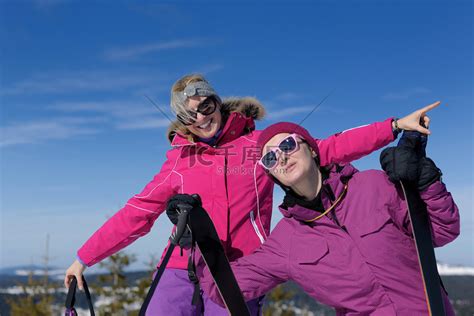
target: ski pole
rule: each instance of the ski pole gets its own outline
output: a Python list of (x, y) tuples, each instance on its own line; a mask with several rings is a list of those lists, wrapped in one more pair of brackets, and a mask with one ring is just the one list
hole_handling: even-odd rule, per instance
[[(432, 241), (429, 217), (427, 210), (426, 205), (422, 199), (416, 186), (412, 183), (405, 181), (400, 181), (401, 186), (407, 203), (408, 211), (417, 253), (418, 259), (429, 316), (445, 316), (445, 308), (441, 291), (440, 277), (437, 268), (435, 254)], [(403, 146), (414, 147), (420, 157), (426, 157), (426, 153), (425, 149), (427, 142), (427, 136), (416, 131), (405, 131), (397, 146)], [(425, 126), (421, 121), (420, 125)]]
[[(74, 309), (75, 302), (75, 298), (77, 283), (77, 279), (74, 277), (69, 287), (66, 299), (65, 308), (66, 306), (65, 316), (77, 316), (77, 312), (75, 308)], [(84, 276), (82, 274), (82, 280), (85, 294), (91, 316), (95, 316), (95, 314), (91, 297), (87, 283)]]
[(445, 316), (445, 309), (441, 290), (440, 277), (437, 268), (435, 255), (431, 237), (429, 217), (424, 201), (422, 200), (416, 187), (412, 184), (405, 181), (400, 181), (403, 192), (407, 202), (410, 220), (416, 248), (418, 259), (428, 311), (430, 316)]
[(157, 286), (175, 247), (179, 242), (186, 229), (187, 223), (188, 225), (189, 213), (193, 207), (186, 204), (178, 204), (178, 220), (177, 227), (175, 233), (171, 235), (169, 239), (170, 243), (169, 247), (164, 257), (153, 281), (148, 292), (144, 302), (139, 312), (139, 316), (145, 316), (146, 311)]

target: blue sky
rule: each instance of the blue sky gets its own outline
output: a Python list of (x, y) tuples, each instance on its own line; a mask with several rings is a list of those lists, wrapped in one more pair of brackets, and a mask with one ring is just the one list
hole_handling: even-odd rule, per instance
[[(222, 96), (255, 96), (263, 102), (269, 113), (268, 118), (258, 124), (259, 129), (279, 120), (299, 121), (332, 90), (330, 98), (302, 124), (320, 138), (348, 128), (384, 119), (391, 116), (400, 117), (437, 100), (443, 101), (442, 106), (432, 112), (432, 133), (428, 153), (443, 171), (445, 181), (460, 207), (463, 233), (455, 242), (437, 251), (438, 259), (448, 263), (474, 265), (473, 232), (473, 151), (472, 68), (473, 10), (471, 1), (322, 1), (308, 2), (262, 1), (257, 4), (246, 1), (222, 4), (208, 1), (187, 2), (115, 1), (87, 2), (52, 0), (32, 1), (4, 1), (0, 4), (1, 74), (0, 98), (1, 106), (1, 267), (41, 262), (47, 233), (51, 235), (50, 250), (53, 265), (67, 267), (73, 260), (77, 249), (106, 219), (120, 209), (129, 197), (140, 191), (160, 168), (169, 145), (164, 136), (169, 122), (143, 97), (148, 95), (164, 108), (168, 108), (170, 86), (185, 73), (198, 72), (204, 73)], [(158, 219), (150, 234), (131, 245), (126, 251), (138, 255), (140, 265), (153, 253), (160, 255), (172, 227), (165, 217)], [(359, 169), (378, 168), (378, 152), (354, 163)], [(281, 191), (275, 190), (275, 203), (281, 201)], [(273, 221), (282, 217), (276, 210)]]

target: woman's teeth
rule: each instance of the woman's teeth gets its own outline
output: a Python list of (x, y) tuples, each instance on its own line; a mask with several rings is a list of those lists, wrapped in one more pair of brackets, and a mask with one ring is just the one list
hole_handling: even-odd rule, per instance
[(199, 126), (197, 127), (201, 129), (206, 129), (210, 125), (212, 120), (209, 120), (209, 121)]

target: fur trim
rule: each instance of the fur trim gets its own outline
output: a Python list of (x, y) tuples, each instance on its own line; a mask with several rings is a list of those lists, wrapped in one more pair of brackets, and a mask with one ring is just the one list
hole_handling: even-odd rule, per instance
[[(221, 107), (221, 112), (224, 122), (230, 114), (235, 112), (240, 113), (247, 117), (253, 118), (255, 120), (261, 120), (265, 115), (265, 111), (264, 107), (256, 98), (250, 97), (236, 98), (238, 97), (231, 97), (223, 100)], [(167, 131), (167, 137), (171, 143), (176, 133), (178, 133), (188, 138), (188, 140), (193, 141), (193, 136), (185, 125), (184, 125), (177, 120), (171, 123)]]
[(237, 112), (243, 114), (244, 116), (253, 118), (255, 120), (261, 120), (265, 115), (265, 110), (263, 106), (256, 98), (250, 97), (237, 98), (235, 97), (231, 97), (225, 99), (222, 104), (221, 112), (226, 118), (230, 113)]

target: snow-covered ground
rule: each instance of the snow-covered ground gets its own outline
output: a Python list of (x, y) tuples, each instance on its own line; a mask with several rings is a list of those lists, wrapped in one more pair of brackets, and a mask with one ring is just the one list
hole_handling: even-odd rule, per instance
[[(438, 262), (437, 264), (440, 275), (469, 275), (474, 276), (474, 267), (465, 266), (448, 264)], [(40, 276), (44, 275), (44, 270), (36, 267), (32, 270), (28, 270), (27, 268), (21, 268), (17, 269), (11, 268), (8, 269), (8, 273), (5, 273), (10, 275), (25, 276), (29, 275), (32, 271), (34, 276)], [(51, 278), (64, 279), (64, 273), (66, 269), (61, 269), (55, 268), (47, 272)], [(0, 270), (0, 275), (3, 274)]]
[(461, 276), (463, 275), (470, 276), (474, 276), (474, 267), (459, 266), (451, 265), (440, 263), (437, 264), (439, 274), (442, 275), (457, 275)]
[[(15, 275), (22, 276), (27, 276), (31, 273), (36, 276), (41, 276), (45, 274), (45, 271), (41, 269), (30, 270), (26, 269), (17, 269), (19, 270), (15, 270)], [(55, 270), (50, 270), (48, 271), (48, 275), (54, 278), (65, 273), (66, 269), (53, 269)]]

